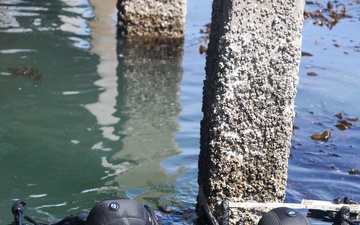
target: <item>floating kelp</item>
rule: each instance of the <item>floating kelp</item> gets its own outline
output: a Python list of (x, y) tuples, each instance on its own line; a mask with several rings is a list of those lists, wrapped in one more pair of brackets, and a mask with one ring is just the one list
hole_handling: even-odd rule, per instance
[(206, 35), (203, 38), (203, 39), (205, 45), (204, 45), (200, 45), (199, 49), (199, 53), (202, 54), (206, 54), (207, 50), (207, 48), (208, 47), (204, 46), (208, 44), (209, 38), (211, 27), (211, 23), (209, 23), (205, 25), (205, 29), (200, 29), (200, 33)]
[(199, 53), (202, 54), (206, 53), (207, 52), (207, 48), (205, 46), (201, 45), (200, 45), (199, 49)]
[(299, 127), (293, 124), (292, 135), (295, 135), (295, 129), (299, 129)]
[(315, 3), (311, 1), (307, 1), (306, 4), (309, 5), (317, 5), (319, 9), (313, 12), (308, 11), (304, 11), (304, 17), (305, 19), (310, 18), (316, 20), (312, 23), (319, 26), (326, 26), (330, 29), (338, 23), (340, 19), (346, 18), (350, 18), (352, 17), (346, 14), (348, 10), (347, 9), (345, 5), (340, 3), (336, 4), (330, 1), (329, 0), (326, 6), (324, 6), (319, 3)]
[(360, 175), (360, 171), (356, 169), (350, 169), (348, 173), (352, 175)]
[(308, 72), (307, 75), (310, 76), (317, 76), (317, 73), (313, 72)]
[(305, 52), (301, 52), (301, 56), (313, 56), (311, 53)]
[(340, 119), (344, 118), (343, 117), (341, 112), (338, 113), (334, 115)]
[(41, 79), (42, 75), (38, 69), (34, 67), (30, 66), (30, 67), (19, 66), (21, 67), (17, 69), (9, 67), (6, 68), (8, 72), (15, 76), (21, 76), (25, 77), (39, 81)]
[(342, 131), (348, 129), (348, 127), (342, 124), (336, 124), (335, 126), (340, 130)]
[(359, 118), (345, 118), (344, 120), (343, 115), (340, 111), (339, 113), (335, 115), (338, 119), (339, 119), (337, 124), (334, 126), (336, 127), (340, 130), (342, 131), (346, 130), (351, 126), (353, 126), (358, 119)]
[(350, 126), (354, 124), (353, 123), (348, 121), (344, 119), (340, 120), (339, 119), (340, 124), (342, 124), (346, 126)]
[(329, 140), (327, 139), (329, 139), (331, 135), (331, 131), (327, 130), (325, 131), (321, 134), (314, 134), (310, 137), (314, 140), (318, 140), (325, 141), (325, 142)]
[(205, 29), (200, 29), (200, 33), (208, 34), (207, 35), (207, 37), (210, 33), (211, 25), (211, 23), (209, 23), (205, 25)]

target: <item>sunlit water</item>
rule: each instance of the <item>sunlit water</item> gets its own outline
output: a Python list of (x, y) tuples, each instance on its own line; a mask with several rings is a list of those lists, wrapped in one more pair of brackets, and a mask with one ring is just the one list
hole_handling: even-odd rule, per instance
[[(294, 123), (300, 129), (295, 129), (292, 144), (289, 172), (288, 190), (287, 197), (289, 201), (299, 201), (304, 198), (312, 198), (330, 201), (335, 198), (346, 196), (360, 201), (359, 185), (360, 155), (359, 122), (355, 122), (345, 130), (340, 130), (334, 126), (340, 123), (336, 114), (342, 113), (343, 119), (350, 121), (360, 116), (360, 106), (358, 100), (360, 93), (360, 6), (358, 1), (341, 1), (333, 6), (339, 5), (338, 14), (344, 5), (348, 11), (347, 15), (352, 17), (342, 19), (333, 27), (313, 25), (320, 18), (306, 19), (303, 31), (303, 41), (302, 50), (313, 55), (302, 57), (299, 76), (300, 80), (295, 105), (296, 117)], [(328, 1), (321, 1), (322, 5), (306, 5), (306, 11), (320, 11), (329, 19), (329, 13), (324, 12)], [(311, 140), (310, 136), (317, 133), (322, 133), (326, 130), (331, 131), (331, 136), (327, 142)], [(353, 170), (357, 171), (357, 175), (348, 173)], [(316, 73), (316, 76), (311, 76), (312, 72)]]
[[(211, 0), (188, 1), (187, 29), (185, 43), (173, 43), (173, 48), (160, 49), (150, 43), (133, 43), (115, 39), (115, 14), (109, 15), (113, 23), (111, 29), (101, 29), (109, 26), (109, 19), (97, 18), (102, 15), (101, 6), (97, 12), (89, 2), (80, 0), (43, 2), (42, 1), (0, 1), (0, 224), (8, 224), (12, 219), (10, 208), (13, 201), (20, 199), (27, 202), (26, 213), (41, 221), (46, 222), (83, 211), (87, 211), (99, 200), (120, 197), (129, 197), (154, 206), (165, 205), (187, 208), (195, 206), (197, 191), (197, 159), (199, 151), (199, 123), (201, 119), (202, 83), (205, 77), (205, 56), (199, 54), (199, 45), (205, 45), (204, 36), (198, 31), (210, 22)], [(341, 111), (344, 118), (353, 119), (359, 117), (360, 55), (360, 7), (356, 1), (345, 1), (349, 13), (353, 17), (343, 19), (331, 29), (314, 25), (312, 19), (306, 20), (303, 32), (303, 51), (311, 53), (312, 57), (303, 57), (299, 73), (300, 80), (296, 102), (295, 132), (289, 165), (289, 178), (286, 202), (298, 202), (304, 198), (328, 200), (346, 196), (360, 201), (359, 186), (359, 174), (349, 174), (349, 171), (359, 171), (359, 127), (356, 122), (346, 130), (340, 131), (335, 126), (340, 118), (334, 116)], [(31, 67), (36, 68), (42, 75), (40, 80), (19, 76), (14, 76), (12, 72)], [(311, 140), (310, 135), (329, 130), (333, 133), (328, 142)], [(176, 215), (166, 216), (158, 212), (160, 218), (165, 224), (182, 223), (182, 218)], [(308, 10), (318, 10), (319, 6), (307, 5)], [(315, 72), (318, 76), (308, 76), (308, 72)]]

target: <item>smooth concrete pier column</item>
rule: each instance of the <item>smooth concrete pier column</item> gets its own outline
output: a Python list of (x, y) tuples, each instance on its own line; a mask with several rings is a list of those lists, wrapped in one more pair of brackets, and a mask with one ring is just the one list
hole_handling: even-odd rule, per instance
[[(298, 71), (301, 54), (301, 36), (304, 2), (300, 0), (257, 1), (253, 0), (214, 0), (213, 6), (211, 32), (206, 65), (206, 78), (204, 82), (203, 101), (203, 109), (204, 117), (201, 123), (201, 148), (199, 162), (199, 210), (208, 205), (211, 212), (216, 219), (221, 220), (221, 201), (228, 200), (234, 202), (280, 202), (284, 200), (287, 177), (287, 169), (294, 114), (294, 101), (298, 79)], [(257, 224), (262, 209), (248, 211), (241, 209), (231, 209), (230, 214), (230, 224), (237, 224), (242, 217), (246, 224)]]
[(184, 36), (185, 30), (186, 0), (118, 0), (117, 7), (119, 11), (118, 16), (118, 31), (121, 36), (146, 36), (155, 37), (159, 36), (164, 37), (174, 37), (178, 38)]

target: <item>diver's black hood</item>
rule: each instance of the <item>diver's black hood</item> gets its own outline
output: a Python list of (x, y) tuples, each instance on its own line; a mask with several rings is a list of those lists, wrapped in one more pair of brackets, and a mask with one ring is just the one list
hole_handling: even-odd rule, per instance
[(129, 199), (113, 199), (111, 200), (105, 200), (95, 205), (91, 210), (86, 220), (86, 225), (159, 225), (160, 223), (152, 209), (146, 205), (144, 206), (136, 201)]
[(311, 225), (311, 224), (308, 220), (305, 215), (304, 215), (300, 212), (296, 210), (285, 207), (278, 207), (280, 208), (275, 208), (271, 210), (265, 214), (264, 215), (259, 222), (258, 225)]

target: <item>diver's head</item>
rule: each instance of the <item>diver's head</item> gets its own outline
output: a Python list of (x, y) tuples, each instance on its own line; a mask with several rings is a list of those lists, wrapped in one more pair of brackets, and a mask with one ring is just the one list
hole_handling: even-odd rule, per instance
[(275, 208), (271, 210), (265, 214), (264, 215), (259, 222), (258, 225), (311, 225), (311, 224), (308, 220), (305, 215), (298, 211), (290, 208), (284, 207), (278, 207), (280, 208)]
[(95, 205), (91, 210), (86, 220), (86, 225), (159, 225), (160, 223), (157, 218), (151, 207), (142, 205), (135, 200), (127, 199), (115, 199), (113, 200), (105, 200)]

